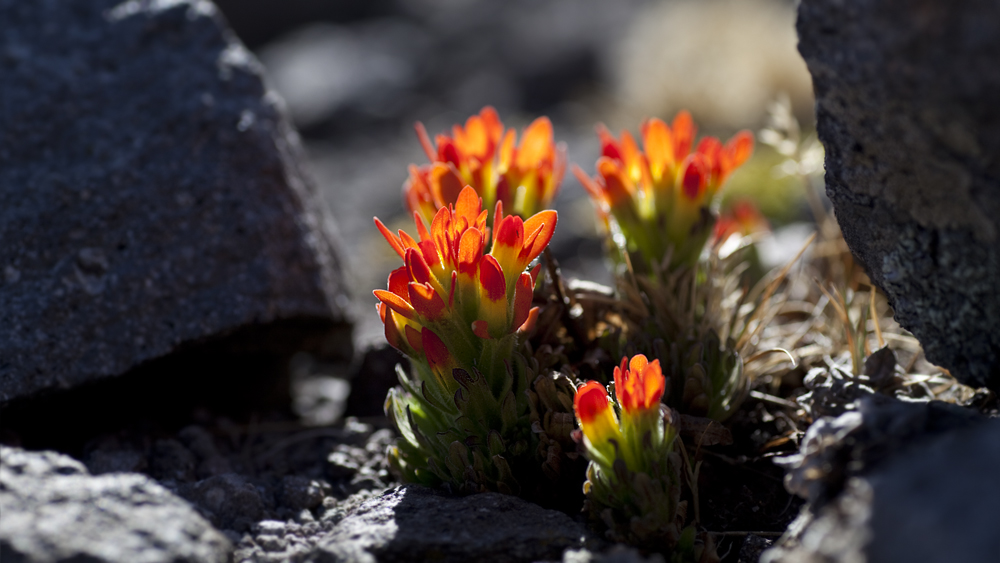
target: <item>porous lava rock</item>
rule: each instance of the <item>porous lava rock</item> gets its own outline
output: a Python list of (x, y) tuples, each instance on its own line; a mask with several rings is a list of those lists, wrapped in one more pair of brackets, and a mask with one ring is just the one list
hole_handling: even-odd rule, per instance
[[(814, 505), (793, 522), (781, 544), (765, 553), (761, 559), (762, 563), (813, 563), (874, 561), (892, 563), (914, 562), (943, 563), (954, 561), (985, 563), (997, 561), (1000, 556), (1000, 482), (995, 478), (1000, 464), (1000, 420), (989, 420), (958, 430), (916, 440), (864, 475), (850, 478), (840, 495), (821, 507)], [(889, 406), (893, 409), (910, 407)]]
[(370, 562), (418, 561), (506, 563), (561, 559), (564, 551), (602, 543), (589, 536), (584, 526), (563, 513), (545, 509), (518, 498), (496, 493), (485, 493), (459, 498), (448, 496), (420, 486), (408, 485), (391, 489), (344, 512), (333, 509), (314, 528), (263, 523), (256, 530), (255, 539), (238, 547), (235, 558), (269, 562), (268, 552), (280, 555), (275, 560), (365, 563)]
[(129, 473), (115, 473), (97, 476), (90, 476), (82, 464), (66, 456), (52, 452), (28, 452), (20, 449), (0, 446), (0, 560), (15, 562), (50, 563), (84, 561), (98, 563), (171, 563), (181, 561), (196, 563), (222, 563), (229, 560), (231, 549), (229, 540), (215, 529), (189, 505), (146, 476)]
[(227, 29), (213, 4), (202, 0), (116, 0), (23, 2), (0, 0), (0, 403), (122, 374), (137, 366), (205, 342), (272, 329), (249, 348), (289, 353), (303, 348), (325, 353), (343, 346), (344, 302), (335, 237), (301, 168), (299, 140), (283, 117), (280, 100), (266, 89), (258, 63)]
[(847, 243), (866, 268), (872, 280), (886, 292), (899, 323), (919, 337), (928, 359), (945, 367), (966, 384), (1000, 389), (1000, 228), (1000, 54), (1000, 4), (992, 0), (851, 0), (802, 0), (798, 13), (799, 47), (814, 80), (818, 134), (826, 149), (826, 188)]

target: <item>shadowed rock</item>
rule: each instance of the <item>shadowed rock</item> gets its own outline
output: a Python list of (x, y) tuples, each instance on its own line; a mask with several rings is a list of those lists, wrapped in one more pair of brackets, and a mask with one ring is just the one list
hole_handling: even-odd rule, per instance
[(80, 463), (68, 457), (50, 452), (28, 452), (15, 448), (0, 447), (0, 504), (3, 508), (3, 516), (0, 520), (0, 558), (4, 561), (27, 561), (38, 563), (81, 561), (100, 563), (167, 563), (181, 561), (196, 563), (224, 562), (229, 560), (231, 548), (229, 541), (186, 503), (146, 476), (124, 472), (92, 477)]
[[(993, 563), (1000, 557), (1000, 482), (995, 478), (1000, 464), (1000, 421), (990, 420), (958, 431), (910, 442), (908, 446), (864, 476), (849, 478), (842, 493), (829, 503), (804, 510), (778, 546), (765, 553), (761, 561), (767, 563), (796, 563), (861, 562), (868, 561), (945, 563), (955, 561), (974, 563)], [(911, 409), (916, 406), (889, 404), (888, 409)]]
[(944, 366), (966, 384), (1000, 389), (1000, 207), (1000, 33), (1000, 5), (991, 0), (962, 0), (957, 2), (886, 0), (804, 0), (799, 6), (799, 48), (814, 79), (818, 134), (826, 149), (826, 187), (847, 242), (875, 283), (887, 293), (899, 323), (919, 337), (929, 360)]
[[(582, 549), (585, 543), (596, 543), (584, 527), (563, 513), (545, 509), (516, 497), (493, 493), (479, 494), (461, 498), (446, 496), (423, 487), (409, 485), (393, 489), (359, 504), (341, 516), (326, 518), (312, 531), (280, 526), (280, 533), (258, 526), (252, 548), (246, 541), (236, 550), (236, 558), (259, 561), (390, 562), (396, 561), (483, 562), (495, 563), (560, 560), (565, 549)], [(265, 552), (276, 553), (273, 559)]]
[[(192, 351), (210, 341), (217, 357), (246, 352), (278, 358), (304, 348), (328, 356), (349, 355), (338, 257), (328, 224), (301, 169), (298, 140), (281, 113), (279, 100), (265, 89), (257, 62), (228, 31), (211, 3), (199, 0), (174, 2), (101, 0), (84, 2), (0, 0), (0, 243), (0, 403), (118, 375), (180, 350), (189, 355), (168, 367), (173, 376), (199, 371), (199, 382), (227, 372), (225, 361), (205, 361)], [(280, 361), (258, 358), (239, 366), (241, 378), (268, 371), (264, 378), (281, 376)]]

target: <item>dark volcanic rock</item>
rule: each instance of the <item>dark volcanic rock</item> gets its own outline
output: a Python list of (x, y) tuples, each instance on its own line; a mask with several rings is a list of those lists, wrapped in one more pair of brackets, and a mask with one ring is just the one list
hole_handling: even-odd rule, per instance
[(13, 562), (20, 561), (37, 563), (83, 561), (99, 563), (210, 562), (228, 562), (231, 548), (229, 541), (187, 504), (147, 477), (141, 475), (120, 473), (97, 476), (89, 475), (83, 465), (68, 457), (50, 452), (28, 452), (14, 448), (0, 447), (0, 503), (3, 513), (0, 523), (0, 560)]
[(819, 136), (826, 148), (826, 186), (847, 242), (873, 279), (888, 295), (898, 321), (919, 338), (930, 360), (947, 368), (964, 383), (1000, 389), (1000, 197), (1000, 23), (1000, 4), (992, 0), (942, 2), (935, 0), (804, 0), (799, 6), (799, 48), (813, 76)]
[(767, 552), (760, 561), (822, 563), (838, 561), (862, 562), (867, 561), (944, 563), (953, 561), (990, 563), (1000, 560), (1000, 481), (996, 478), (1000, 460), (1000, 420), (992, 420), (970, 428), (916, 443), (867, 475), (851, 479), (840, 496), (814, 513), (807, 511), (790, 528), (790, 535), (782, 545)]
[(234, 530), (239, 532), (247, 530), (254, 523), (262, 519), (265, 513), (265, 504), (257, 487), (242, 476), (234, 473), (230, 473), (212, 477), (183, 488), (179, 491), (184, 497), (204, 510), (214, 523), (221, 528)]
[(335, 518), (324, 516), (320, 523), (304, 526), (262, 522), (255, 530), (253, 545), (241, 545), (236, 554), (237, 560), (272, 561), (374, 562), (413, 561), (466, 562), (513, 562), (547, 560), (560, 560), (565, 549), (583, 547), (588, 538), (586, 528), (560, 512), (547, 510), (515, 497), (492, 493), (456, 498), (439, 494), (429, 489), (412, 485), (393, 489), (351, 508), (345, 513), (333, 509), (330, 514), (338, 514)]
[(137, 365), (198, 343), (255, 327), (268, 327), (267, 344), (281, 354), (307, 347), (324, 354), (345, 343), (331, 334), (345, 324), (340, 301), (339, 263), (329, 227), (301, 170), (298, 139), (283, 117), (278, 99), (265, 89), (257, 62), (228, 32), (212, 3), (196, 0), (174, 2), (102, 0), (84, 2), (0, 0), (0, 269), (0, 402), (124, 373)]

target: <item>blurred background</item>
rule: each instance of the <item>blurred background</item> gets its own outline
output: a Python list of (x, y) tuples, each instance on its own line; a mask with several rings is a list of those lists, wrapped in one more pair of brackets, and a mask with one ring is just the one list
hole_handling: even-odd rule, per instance
[[(317, 184), (336, 221), (345, 246), (349, 290), (353, 292), (357, 347), (363, 349), (384, 342), (371, 291), (381, 287), (399, 260), (372, 225), (376, 215), (392, 228), (414, 229), (400, 198), (408, 164), (427, 162), (413, 129), (414, 121), (423, 121), (431, 135), (448, 130), (488, 104), (496, 107), (506, 127), (521, 129), (540, 114), (552, 118), (556, 140), (568, 143), (570, 161), (592, 174), (599, 147), (593, 126), (602, 121), (616, 133), (625, 127), (636, 134), (642, 117), (672, 118), (679, 109), (689, 109), (702, 133), (727, 137), (742, 127), (758, 132), (768, 123), (768, 109), (779, 99), (808, 134), (813, 125), (811, 80), (796, 47), (793, 0), (389, 0), (216, 0), (237, 34), (264, 64), (272, 86), (284, 97), (289, 114), (300, 131)], [(761, 142), (759, 134), (755, 157), (726, 184), (724, 206), (738, 196), (751, 194), (775, 227), (810, 219), (800, 176), (783, 169), (788, 156)], [(567, 276), (609, 282), (591, 204), (572, 174), (567, 173), (555, 205), (561, 217), (552, 246)]]

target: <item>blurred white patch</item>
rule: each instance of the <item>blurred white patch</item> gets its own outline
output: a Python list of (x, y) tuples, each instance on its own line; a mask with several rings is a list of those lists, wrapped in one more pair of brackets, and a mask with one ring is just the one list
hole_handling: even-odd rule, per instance
[(796, 47), (794, 3), (780, 0), (671, 0), (656, 3), (638, 13), (630, 30), (618, 45), (608, 64), (615, 91), (626, 110), (637, 114), (670, 118), (681, 109), (688, 109), (701, 125), (727, 128), (748, 127), (759, 124), (769, 102), (780, 92), (788, 92), (797, 111), (812, 113), (811, 77)]

